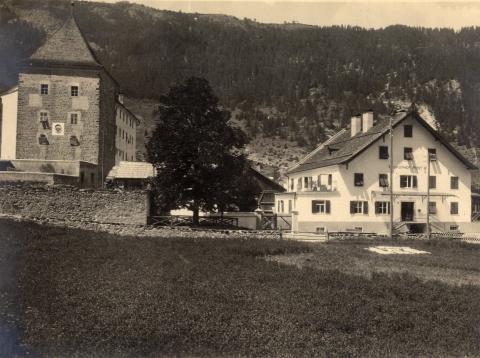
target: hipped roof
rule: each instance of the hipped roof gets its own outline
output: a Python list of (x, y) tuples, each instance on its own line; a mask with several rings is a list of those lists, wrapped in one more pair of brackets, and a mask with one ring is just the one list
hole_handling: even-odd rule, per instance
[(70, 64), (97, 67), (101, 67), (100, 63), (81, 32), (73, 16), (71, 16), (63, 25), (63, 26), (52, 35), (47, 38), (46, 42), (31, 55), (30, 60), (33, 62), (52, 63), (56, 63), (64, 65)]

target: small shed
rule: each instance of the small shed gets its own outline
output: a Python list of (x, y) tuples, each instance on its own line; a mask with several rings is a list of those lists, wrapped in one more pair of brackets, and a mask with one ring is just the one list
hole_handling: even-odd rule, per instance
[(107, 186), (118, 187), (126, 189), (132, 189), (145, 188), (147, 185), (147, 179), (156, 176), (156, 171), (152, 164), (147, 162), (140, 162), (120, 161), (118, 165), (114, 166), (110, 171), (106, 178)]

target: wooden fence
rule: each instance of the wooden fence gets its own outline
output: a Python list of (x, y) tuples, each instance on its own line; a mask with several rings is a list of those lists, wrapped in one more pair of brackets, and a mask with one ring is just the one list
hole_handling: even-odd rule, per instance
[[(168, 226), (172, 227), (177, 226), (189, 226), (193, 225), (193, 217), (188, 215), (170, 215), (166, 216), (151, 216), (151, 222), (153, 226)], [(199, 216), (199, 226), (212, 226), (234, 228), (238, 228), (238, 218), (231, 217), (211, 216)]]

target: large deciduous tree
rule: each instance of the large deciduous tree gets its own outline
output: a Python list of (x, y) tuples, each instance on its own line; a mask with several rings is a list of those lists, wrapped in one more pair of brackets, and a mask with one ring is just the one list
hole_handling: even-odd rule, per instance
[(195, 77), (191, 77), (182, 84), (171, 87), (166, 95), (161, 96), (156, 126), (147, 145), (147, 158), (157, 169), (158, 174), (153, 183), (156, 200), (164, 211), (184, 207), (193, 211), (193, 223), (198, 225), (199, 211), (224, 210), (235, 201), (238, 195), (235, 183), (238, 177), (245, 173), (246, 160), (241, 151), (246, 143), (246, 137), (240, 129), (229, 125), (230, 113), (222, 109), (207, 80)]

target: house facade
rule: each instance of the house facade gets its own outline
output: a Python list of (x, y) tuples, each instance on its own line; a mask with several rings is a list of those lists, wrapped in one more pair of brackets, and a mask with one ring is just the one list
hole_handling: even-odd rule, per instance
[(139, 120), (123, 103), (123, 97), (121, 94), (116, 104), (116, 137), (115, 141), (116, 145), (115, 161), (115, 165), (117, 165), (122, 161), (136, 161), (136, 133)]
[[(431, 231), (460, 230), (471, 222), (471, 170), (476, 168), (458, 152), (414, 111), (396, 113), (391, 121), (393, 130), (393, 151), (390, 145), (390, 120), (383, 119), (374, 124), (373, 112), (369, 112), (352, 117), (350, 129), (343, 129), (307, 156), (288, 172), (288, 192), (276, 194), (275, 211), (280, 214), (287, 212), (292, 213), (292, 230), (298, 232), (353, 231), (388, 234), (390, 229), (390, 210), (393, 210), (394, 230), (402, 231), (425, 232), (428, 212)], [(393, 176), (390, 177), (390, 155), (393, 155)]]
[(16, 135), (12, 135), (12, 133), (16, 134), (17, 118), (18, 88), (17, 86), (0, 95), (0, 107), (1, 105), (0, 114), (0, 159), (15, 159), (16, 143)]
[[(75, 181), (82, 186), (101, 186), (113, 166), (122, 160), (135, 161), (135, 156), (137, 118), (124, 106), (117, 82), (99, 61), (81, 32), (73, 15), (37, 49), (24, 64), (19, 74), (17, 90), (2, 96), (2, 104), (7, 110), (2, 116), (1, 159), (13, 160), (17, 172), (23, 171), (27, 161), (30, 181), (34, 172), (73, 176), (77, 179), (68, 178), (68, 182)], [(72, 162), (77, 163), (75, 170), (71, 170)]]

